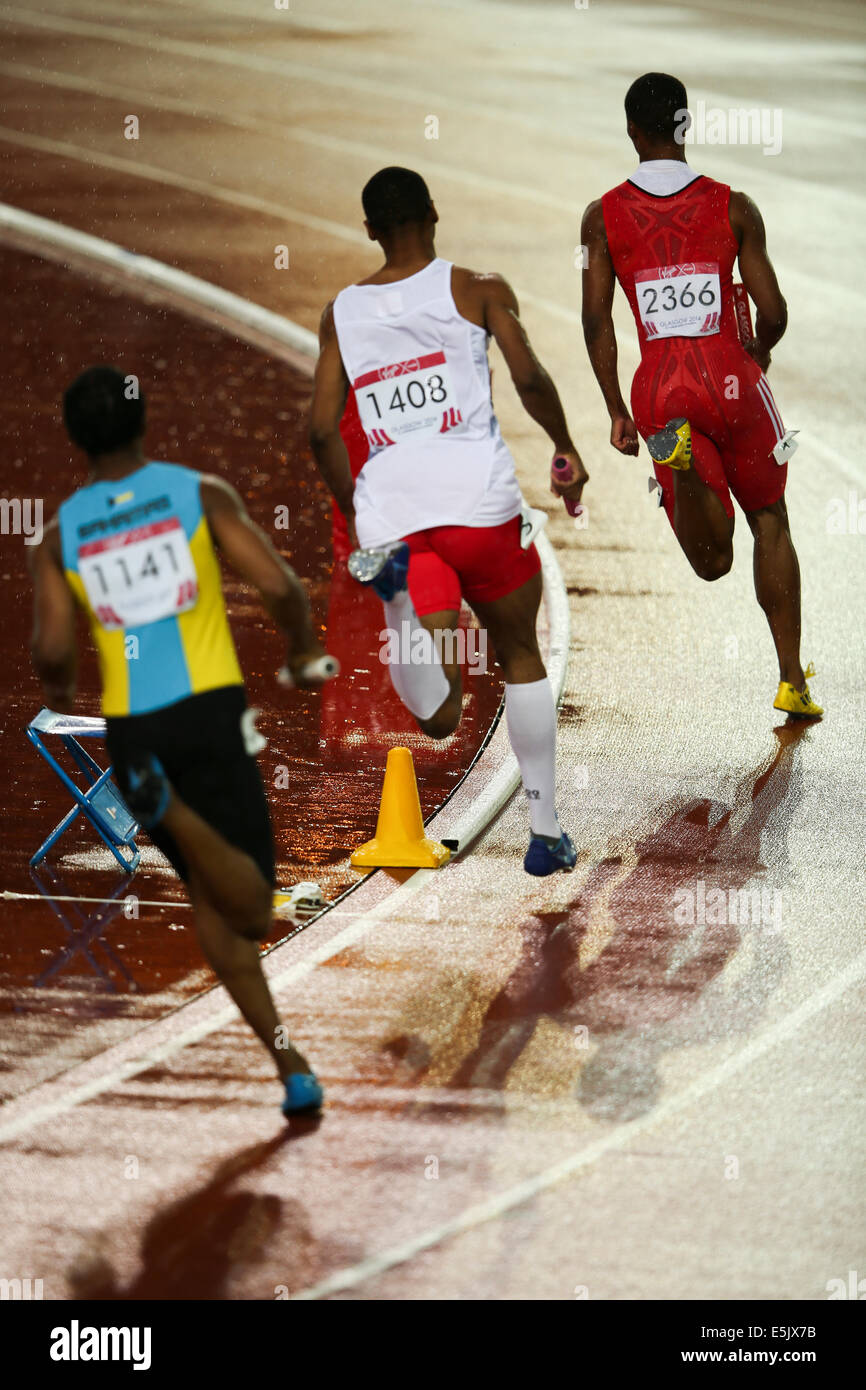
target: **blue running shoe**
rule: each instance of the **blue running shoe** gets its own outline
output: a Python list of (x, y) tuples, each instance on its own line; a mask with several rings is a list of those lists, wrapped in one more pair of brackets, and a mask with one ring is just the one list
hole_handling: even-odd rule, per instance
[(354, 551), (349, 558), (347, 565), (350, 575), (358, 582), (370, 586), (384, 602), (389, 602), (401, 591), (406, 589), (409, 563), (409, 545), (402, 541), (390, 550), (372, 549), (359, 549)]
[(127, 766), (124, 799), (129, 810), (145, 829), (150, 829), (159, 823), (168, 807), (171, 794), (171, 788), (161, 763), (154, 754), (136, 754)]
[(323, 1103), (324, 1095), (321, 1085), (312, 1073), (293, 1073), (285, 1081), (286, 1095), (281, 1107), (282, 1113), (287, 1117), (293, 1114), (318, 1111)]
[(531, 834), (529, 847), (524, 860), (524, 868), (527, 873), (536, 876), (547, 876), (559, 870), (570, 871), (576, 865), (577, 854), (569, 837), (564, 831), (559, 840), (552, 848), (547, 837)]

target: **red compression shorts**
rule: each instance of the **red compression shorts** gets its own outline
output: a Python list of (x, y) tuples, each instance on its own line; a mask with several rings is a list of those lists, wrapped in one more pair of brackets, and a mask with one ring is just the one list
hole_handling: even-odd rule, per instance
[[(735, 516), (731, 494), (746, 513), (773, 505), (784, 495), (788, 466), (778, 466), (771, 451), (786, 432), (764, 373), (739, 344), (721, 343), (709, 350), (697, 339), (687, 348), (646, 355), (636, 373), (632, 389), (632, 414), (642, 438), (661, 430), (670, 419), (683, 416), (690, 421), (693, 447), (692, 464), (701, 479), (717, 493), (729, 517)], [(654, 465), (668, 518), (673, 526), (674, 495), (673, 472), (669, 467)]]
[(410, 547), (408, 585), (413, 604), (419, 616), (450, 610), (459, 610), (462, 596), (470, 606), (497, 600), (518, 589), (541, 570), (540, 560), (534, 543), (525, 551), (520, 546), (521, 518), (517, 516), (502, 524), (490, 527), (441, 526), (414, 533), (404, 538)]

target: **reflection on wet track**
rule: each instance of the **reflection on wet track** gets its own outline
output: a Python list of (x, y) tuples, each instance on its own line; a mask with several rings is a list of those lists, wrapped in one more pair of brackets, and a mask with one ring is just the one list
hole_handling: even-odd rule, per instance
[[(28, 492), (44, 498), (45, 519), (87, 474), (63, 433), (59, 402), (63, 387), (84, 365), (105, 359), (140, 375), (149, 399), (148, 453), (221, 473), (240, 489), (252, 514), (308, 583), (316, 617), (344, 673), (321, 692), (282, 692), (273, 679), (281, 660), (278, 639), (252, 595), (227, 573), (226, 598), (249, 695), (269, 745), (260, 759), (274, 821), (280, 887), (312, 879), (330, 899), (359, 879), (347, 856), (374, 828), (386, 752), (395, 743), (413, 747), (423, 812), (429, 815), (458, 783), (497, 713), (502, 689), (497, 669), (464, 671), (464, 711), (460, 730), (439, 746), (420, 736), (391, 688), (386, 666), (379, 659), (382, 604), (332, 564), (329, 501), (305, 445), (308, 380), (233, 337), (50, 262), (6, 249), (0, 257), (0, 291), (14, 310), (14, 324), (1, 348), (6, 386), (2, 408), (7, 443), (0, 479), (6, 496), (20, 489), (23, 468)], [(20, 901), (5, 910), (9, 931), (0, 936), (0, 1010), (16, 1014), (15, 1073), (4, 1078), (10, 1094), (97, 1049), (106, 1041), (88, 1022), (109, 1019), (131, 1025), (189, 997), (209, 982), (185, 908), (132, 910), (119, 901), (127, 893), (143, 900), (182, 901), (181, 887), (144, 836), (142, 865), (129, 885), (81, 816), (41, 864), (35, 886), (46, 901)], [(3, 685), (0, 763), (7, 805), (3, 891), (32, 891), (27, 860), (69, 803), (63, 787), (29, 752), (23, 729), (42, 701), (27, 659), (8, 664)], [(6, 643), (26, 654), (31, 618), (25, 547), (16, 542), (1, 577)], [(98, 714), (96, 664), (83, 631), (78, 713)], [(40, 1019), (62, 1007), (64, 1024), (47, 1050)], [(102, 904), (52, 902), (52, 892), (104, 899)], [(27, 1017), (32, 1013), (37, 1030), (28, 1056)], [(134, 995), (151, 996), (151, 1004), (138, 1007)], [(286, 932), (276, 921), (272, 940)]]
[[(695, 145), (689, 163), (757, 199), (789, 309), (790, 331), (773, 354), (771, 388), (800, 441), (786, 495), (803, 577), (804, 657), (817, 663), (825, 723), (811, 730), (782, 725), (771, 705), (777, 679), (765, 620), (754, 601), (748, 528), (737, 519), (732, 573), (709, 587), (694, 577), (646, 489), (646, 456), (624, 460), (608, 447), (609, 424), (583, 351), (573, 253), (581, 208), (633, 168), (621, 114), (629, 63), (670, 69), (672, 10), (628, 0), (615, 6), (497, 5), (426, 5), (301, 0), (279, 16), (243, 0), (207, 4), (130, 7), (104, 25), (81, 0), (53, 0), (49, 8), (3, 10), (2, 199), (197, 274), (315, 330), (324, 301), (375, 266), (357, 205), (362, 180), (386, 162), (417, 162), (437, 201), (441, 255), (504, 273), (515, 288), (533, 341), (557, 383), (590, 474), (588, 526), (577, 532), (547, 492), (548, 451), (493, 356), (495, 405), (528, 502), (546, 508), (573, 624), (559, 744), (559, 800), (580, 857), (574, 874), (531, 884), (520, 867), (527, 817), (519, 795), (438, 875), (374, 874), (294, 939), (277, 923), (266, 960), (281, 1013), (325, 1080), (323, 1119), (283, 1125), (270, 1064), (201, 963), (180, 890), (148, 843), (131, 884), (78, 823), (32, 879), (28, 857), (67, 808), (58, 782), (33, 756), (23, 730), (41, 702), (26, 660), (30, 602), (21, 537), (2, 535), (4, 868), (0, 889), (35, 894), (0, 909), (0, 1275), (44, 1278), (46, 1299), (587, 1299), (816, 1300), (860, 1263), (863, 1249), (863, 632), (854, 601), (864, 588), (861, 372), (857, 371), (863, 194), (855, 179), (864, 9), (847, 3), (786, 5), (783, 34), (772, 6), (725, 8), (693, 0), (676, 10), (676, 60), (694, 98), (784, 109), (784, 147), (771, 159), (753, 144)], [(122, 361), (147, 384), (152, 455), (225, 474), (309, 583), (316, 621), (349, 675), (316, 694), (278, 691), (279, 644), (251, 594), (229, 579), (228, 601), (252, 703), (260, 709), (282, 884), (310, 878), (332, 899), (352, 880), (347, 851), (372, 833), (387, 747), (412, 747), (424, 811), (465, 806), (490, 764), (454, 791), (500, 704), (498, 674), (466, 675), (463, 730), (439, 748), (414, 733), (378, 659), (381, 609), (332, 565), (329, 506), (303, 443), (309, 381), (293, 367), (129, 288), (0, 245), (3, 497), (44, 500), (47, 515), (80, 478), (57, 411), (62, 385), (91, 360)], [(618, 342), (623, 385), (637, 362), (631, 321)], [(89, 656), (81, 668), (82, 712), (92, 712), (96, 670)], [(140, 112), (141, 141), (121, 137), (128, 111)], [(439, 112), (441, 140), (424, 139), (425, 112)]]

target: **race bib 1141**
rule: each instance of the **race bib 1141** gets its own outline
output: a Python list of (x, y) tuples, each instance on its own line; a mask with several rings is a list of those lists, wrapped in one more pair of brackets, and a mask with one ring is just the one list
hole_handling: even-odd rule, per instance
[(372, 447), (377, 448), (414, 438), (423, 438), (465, 429), (450, 369), (444, 352), (440, 351), (388, 365), (360, 375), (353, 383), (361, 421)]
[(721, 295), (718, 263), (686, 263), (681, 265), (654, 268), (635, 273), (635, 285), (641, 321), (648, 338), (679, 336), (696, 337), (710, 336), (719, 332), (721, 317)]
[(178, 518), (172, 517), (82, 545), (78, 552), (78, 570), (90, 604), (102, 627), (109, 630), (147, 625), (179, 614), (193, 607), (198, 599), (197, 575), (185, 532)]

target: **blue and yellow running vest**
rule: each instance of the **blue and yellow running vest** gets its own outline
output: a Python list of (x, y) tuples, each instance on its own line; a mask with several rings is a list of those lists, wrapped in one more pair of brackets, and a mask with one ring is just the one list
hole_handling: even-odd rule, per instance
[(167, 706), (199, 692), (242, 683), (242, 676), (224, 607), (220, 571), (200, 495), (200, 474), (182, 466), (151, 462), (121, 480), (96, 482), (77, 491), (61, 505), (58, 512), (64, 571), (76, 598), (88, 615), (98, 655), (102, 684), (102, 710), (106, 718), (140, 714)]

